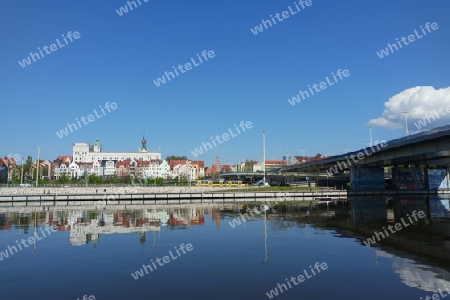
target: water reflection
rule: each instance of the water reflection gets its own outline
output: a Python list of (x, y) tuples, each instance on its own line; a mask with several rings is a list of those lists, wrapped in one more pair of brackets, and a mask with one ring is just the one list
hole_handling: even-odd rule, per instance
[(401, 279), (404, 284), (410, 287), (418, 288), (427, 292), (437, 293), (439, 290), (444, 291), (449, 288), (450, 278), (450, 272), (441, 268), (433, 266), (418, 263), (411, 258), (401, 257), (400, 254), (395, 255), (382, 250), (376, 249), (376, 255), (377, 265), (380, 258), (386, 258), (391, 260), (392, 266), (395, 272)]
[(268, 236), (267, 231), (267, 212), (269, 208), (268, 206), (264, 205), (263, 207), (262, 205), (264, 217), (264, 250), (265, 256), (263, 262), (264, 263), (268, 263), (269, 261), (268, 251), (267, 244), (267, 240)]
[[(450, 274), (447, 269), (450, 265), (450, 229), (447, 221), (449, 217), (449, 198), (433, 196), (429, 198), (409, 196), (394, 199), (390, 198), (381, 199), (359, 198), (342, 201), (279, 203), (268, 204), (262, 207), (260, 203), (216, 205), (191, 205), (156, 207), (151, 206), (133, 209), (111, 209), (107, 207), (101, 209), (85, 208), (69, 209), (49, 207), (41, 208), (23, 208), (19, 211), (8, 211), (0, 212), (0, 230), (5, 231), (17, 230), (21, 234), (32, 234), (40, 226), (55, 226), (57, 230), (64, 233), (65, 243), (74, 246), (91, 245), (95, 247), (101, 242), (102, 236), (114, 234), (132, 234), (135, 238), (129, 248), (140, 247), (150, 244), (150, 248), (165, 251), (164, 245), (160, 247), (160, 240), (170, 235), (191, 235), (195, 228), (210, 227), (206, 237), (227, 247), (229, 243), (241, 243), (249, 238), (257, 244), (249, 255), (260, 263), (269, 268), (280, 263), (280, 256), (284, 256), (283, 247), (293, 244), (298, 246), (294, 253), (308, 253), (308, 247), (313, 247), (318, 240), (334, 241), (324, 246), (328, 250), (330, 270), (332, 270), (333, 259), (338, 261), (342, 254), (344, 261), (351, 261), (352, 257), (343, 252), (335, 254), (333, 246), (338, 238), (355, 241), (352, 250), (347, 249), (339, 251), (356, 251), (363, 254), (368, 249), (373, 252), (373, 263), (381, 268), (386, 261), (404, 285), (426, 292), (434, 293), (445, 290), (449, 286)], [(378, 243), (373, 248), (366, 248), (362, 241), (387, 224), (392, 224), (411, 214), (414, 210), (427, 212), (424, 220), (401, 230)], [(235, 227), (229, 225), (233, 220), (241, 220)], [(90, 247), (69, 247), (73, 249), (89, 249)], [(218, 235), (223, 241), (213, 239)], [(240, 236), (240, 240), (233, 240), (235, 236)], [(245, 255), (241, 253), (227, 254), (234, 255)], [(372, 268), (364, 271), (373, 272)], [(371, 265), (372, 260), (366, 259)]]

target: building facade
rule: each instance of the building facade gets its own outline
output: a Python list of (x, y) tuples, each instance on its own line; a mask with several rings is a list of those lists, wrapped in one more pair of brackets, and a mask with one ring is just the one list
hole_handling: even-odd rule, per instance
[(141, 148), (136, 152), (103, 152), (101, 145), (97, 137), (95, 144), (91, 145), (87, 143), (73, 143), (73, 161), (77, 163), (82, 162), (110, 161), (122, 161), (129, 160), (142, 161), (161, 160), (161, 152), (151, 152), (147, 151), (146, 140), (143, 136)]

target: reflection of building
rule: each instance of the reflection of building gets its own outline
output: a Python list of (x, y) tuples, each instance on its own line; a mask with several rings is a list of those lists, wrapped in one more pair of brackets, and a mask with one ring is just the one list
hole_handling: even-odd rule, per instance
[[(148, 214), (146, 210), (137, 210), (131, 213), (127, 211), (122, 211), (118, 210), (113, 212), (105, 211), (89, 213), (85, 211), (72, 211), (69, 216), (70, 232), (70, 244), (78, 246), (87, 244), (88, 243), (97, 244), (101, 234), (122, 233), (131, 233), (135, 232), (139, 233), (139, 239), (140, 243), (145, 243), (145, 233), (149, 231), (160, 231), (160, 223), (161, 218), (151, 218), (157, 215)], [(164, 212), (160, 212), (160, 216), (164, 216)]]
[(165, 226), (168, 224), (169, 218), (170, 218), (168, 213), (165, 210), (161, 209), (148, 209), (145, 213), (145, 217), (149, 219), (155, 220), (159, 220), (161, 226)]
[(377, 259), (379, 257), (391, 258), (392, 262), (392, 265), (395, 271), (399, 276), (404, 284), (408, 286), (417, 288), (429, 292), (437, 293), (439, 289), (444, 292), (450, 285), (450, 273), (440, 268), (422, 265), (417, 263), (410, 259), (397, 256), (381, 250), (376, 250)]
[(176, 208), (171, 211), (168, 223), (172, 228), (181, 229), (187, 226), (200, 225), (205, 225), (205, 220), (204, 216), (203, 211), (198, 209), (189, 207), (190, 208)]
[(212, 209), (212, 220), (214, 220), (216, 224), (217, 228), (220, 228), (221, 220), (220, 209)]
[(12, 227), (12, 213), (0, 213), (0, 230), (10, 230)]

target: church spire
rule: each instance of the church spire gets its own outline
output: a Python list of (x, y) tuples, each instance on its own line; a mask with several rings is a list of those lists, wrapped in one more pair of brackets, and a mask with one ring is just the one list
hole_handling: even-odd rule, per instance
[(141, 142), (142, 143), (141, 150), (147, 150), (147, 148), (146, 143), (147, 143), (144, 135)]

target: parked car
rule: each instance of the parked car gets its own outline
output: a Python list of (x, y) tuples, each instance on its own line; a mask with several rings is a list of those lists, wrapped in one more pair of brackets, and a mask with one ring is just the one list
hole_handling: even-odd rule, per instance
[(260, 180), (254, 183), (254, 185), (263, 186), (269, 186), (269, 184), (262, 179), (263, 180)]

